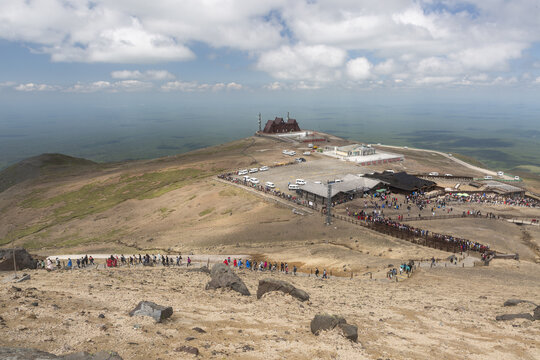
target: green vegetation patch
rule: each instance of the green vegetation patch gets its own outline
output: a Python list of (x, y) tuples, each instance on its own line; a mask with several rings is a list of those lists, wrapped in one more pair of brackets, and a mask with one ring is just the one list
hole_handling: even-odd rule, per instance
[(66, 222), (70, 220), (105, 211), (127, 200), (134, 199), (141, 200), (155, 198), (191, 183), (208, 175), (205, 171), (191, 168), (184, 169), (145, 173), (141, 175), (123, 176), (116, 182), (98, 182), (86, 185), (79, 189), (50, 197), (43, 197), (42, 192), (33, 192), (20, 205), (27, 208), (52, 208), (52, 215), (46, 218), (43, 223), (12, 232), (7, 238), (0, 240), (0, 244), (9, 242), (13, 236), (18, 239), (37, 232), (50, 226)]
[(199, 216), (202, 217), (211, 213), (216, 209), (214, 208), (209, 208), (204, 210), (199, 213)]

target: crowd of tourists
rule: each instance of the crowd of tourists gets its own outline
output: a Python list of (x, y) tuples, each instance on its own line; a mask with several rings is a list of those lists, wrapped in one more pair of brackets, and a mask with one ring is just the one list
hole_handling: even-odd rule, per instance
[(459, 248), (460, 252), (469, 251), (485, 252), (489, 250), (489, 245), (484, 245), (476, 242), (446, 234), (442, 234), (423, 229), (399, 222), (383, 216), (376, 209), (370, 214), (363, 210), (348, 213), (349, 216), (353, 216), (358, 220), (362, 220), (366, 222), (385, 226), (392, 229), (417, 237), (424, 237), (430, 239), (440, 240), (450, 244)]

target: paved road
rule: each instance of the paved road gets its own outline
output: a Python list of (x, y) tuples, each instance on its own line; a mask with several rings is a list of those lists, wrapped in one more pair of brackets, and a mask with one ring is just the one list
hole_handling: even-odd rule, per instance
[[(497, 172), (479, 167), (473, 165), (461, 160), (449, 155), (446, 153), (438, 151), (424, 149), (414, 148), (407, 148), (407, 150), (421, 151), (423, 152), (434, 153), (450, 159), (455, 162), (470, 169), (483, 173), (486, 175), (497, 176)], [(376, 145), (379, 146), (396, 149), (404, 149), (404, 146), (381, 145)], [(503, 179), (509, 180), (513, 180), (511, 176), (503, 175)]]

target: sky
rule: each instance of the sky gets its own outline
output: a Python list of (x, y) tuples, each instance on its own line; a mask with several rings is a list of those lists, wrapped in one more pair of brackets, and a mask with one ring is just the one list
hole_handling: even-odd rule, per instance
[(502, 87), (537, 92), (540, 85), (540, 2), (536, 0), (426, 1), (391, 1), (229, 0), (156, 0), (152, 1), (124, 0), (11, 0), (0, 2), (0, 50), (1, 54), (0, 85), (2, 92), (35, 93), (53, 92), (86, 94), (99, 92), (116, 93), (143, 92), (161, 93), (212, 92), (251, 92), (260, 93), (330, 89), (344, 93), (380, 89), (430, 89), (481, 88), (485, 94)]
[[(407, 1), (403, 0), (152, 0), (0, 0), (0, 168), (24, 155), (19, 146), (32, 143), (32, 151), (63, 151), (61, 143), (70, 140), (75, 146), (77, 137), (89, 133), (89, 124), (94, 123), (105, 128), (107, 122), (121, 130), (126, 118), (157, 123), (176, 117), (188, 117), (197, 112), (206, 114), (200, 119), (224, 117), (242, 122), (254, 120), (260, 110), (264, 120), (290, 112), (303, 124), (308, 116), (339, 122), (340, 117), (356, 119), (351, 113), (364, 109), (366, 117), (413, 121), (416, 115), (442, 118), (445, 113), (458, 113), (462, 124), (476, 119), (480, 113), (495, 114), (489, 118), (504, 124), (515, 123), (523, 129), (540, 129), (540, 0)], [(247, 136), (253, 132), (238, 125), (232, 131), (243, 130), (236, 136)], [(36, 147), (52, 137), (55, 145)], [(72, 130), (68, 135), (59, 134), (66, 124)], [(46, 133), (46, 124), (58, 124)], [(320, 130), (327, 128), (319, 123)]]

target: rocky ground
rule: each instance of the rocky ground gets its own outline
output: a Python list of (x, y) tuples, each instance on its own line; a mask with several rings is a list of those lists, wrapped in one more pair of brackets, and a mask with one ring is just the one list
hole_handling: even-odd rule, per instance
[[(58, 355), (78, 351), (96, 352), (102, 350), (115, 350), (125, 359), (173, 359), (194, 357), (186, 349), (197, 348), (200, 358), (224, 358), (247, 359), (274, 358), (307, 359), (536, 359), (540, 358), (540, 321), (523, 320), (495, 321), (497, 315), (519, 313), (533, 313), (534, 304), (521, 303), (513, 307), (502, 307), (507, 299), (514, 298), (540, 302), (540, 278), (537, 264), (507, 260), (494, 260), (489, 267), (421, 269), (408, 279), (404, 277), (398, 282), (391, 282), (377, 275), (372, 281), (366, 278), (333, 278), (326, 280), (312, 277), (248, 272), (238, 272), (252, 296), (244, 296), (228, 289), (204, 290), (210, 278), (206, 273), (188, 271), (184, 268), (147, 268), (91, 269), (47, 272), (42, 270), (27, 271), (31, 279), (20, 283), (0, 282), (0, 346), (32, 347)], [(358, 325), (358, 342), (347, 341), (337, 329), (314, 336), (310, 330), (310, 321), (319, 313), (340, 314), (351, 324)], [(258, 300), (256, 294), (259, 280), (268, 277), (287, 281), (310, 294), (310, 300), (304, 302), (280, 292), (266, 293)], [(142, 299), (173, 308), (173, 316), (159, 323), (148, 317), (128, 315)]]

